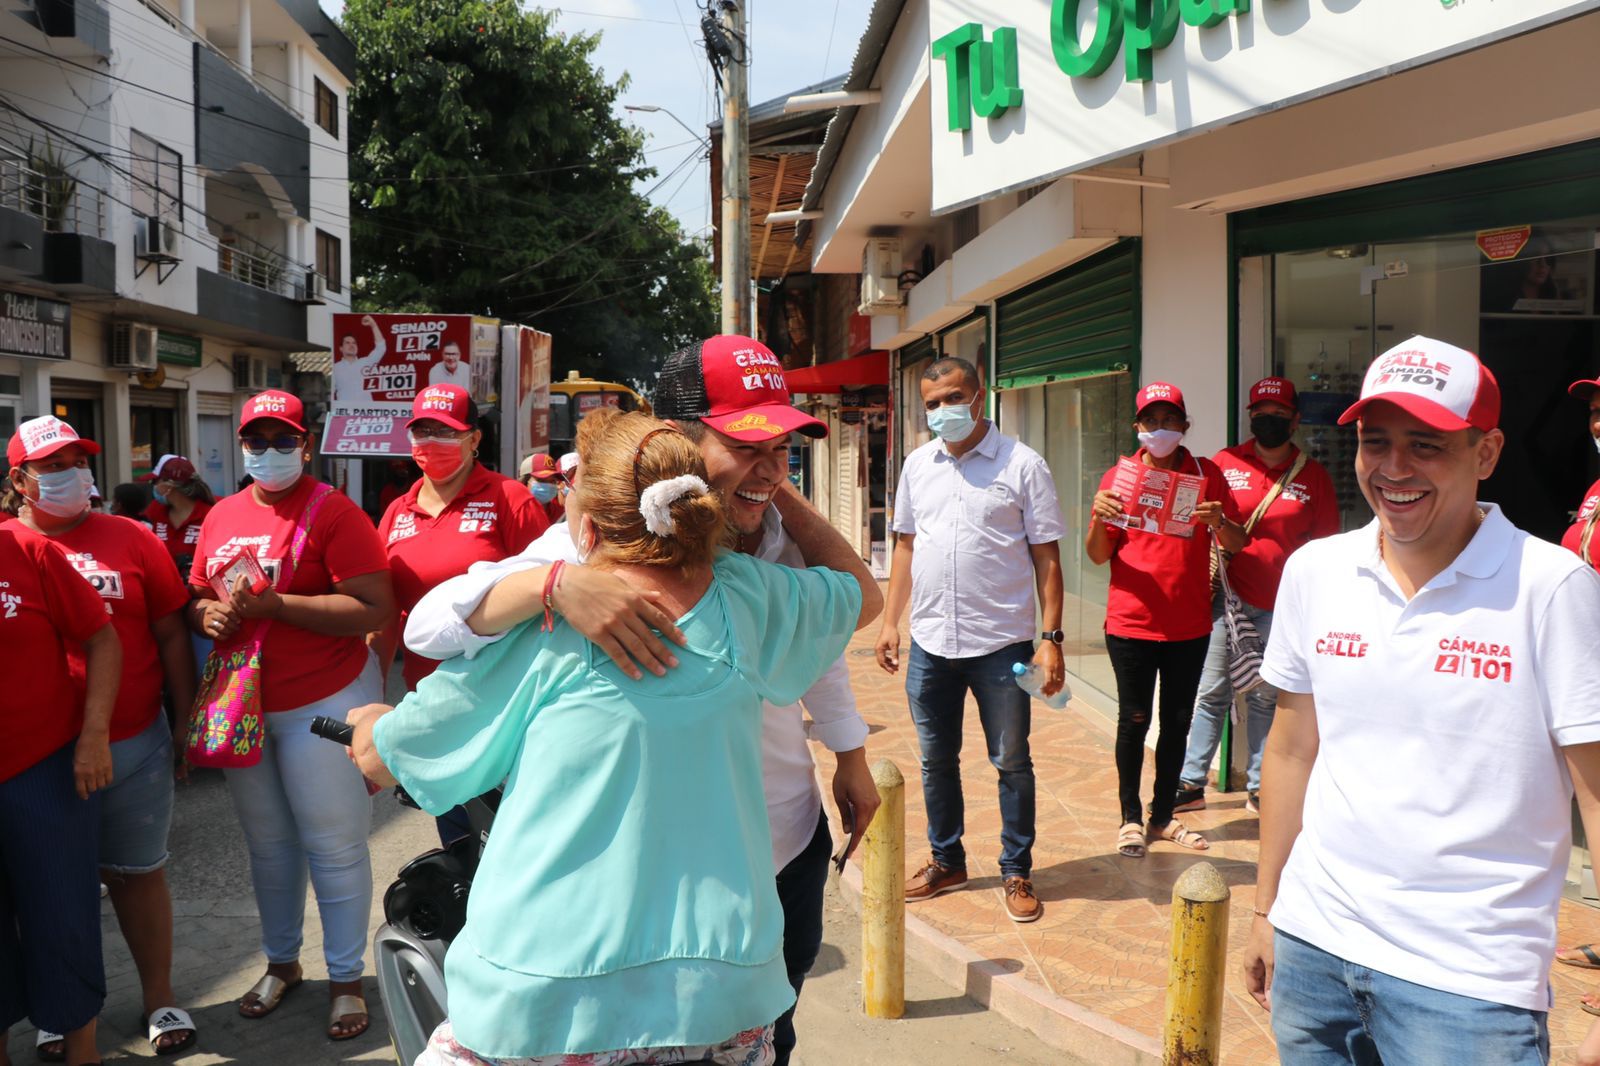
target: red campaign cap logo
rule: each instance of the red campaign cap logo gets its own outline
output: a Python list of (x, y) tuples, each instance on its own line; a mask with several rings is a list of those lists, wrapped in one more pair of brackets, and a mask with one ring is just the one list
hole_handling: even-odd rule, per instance
[(31, 453), (48, 444), (58, 441), (75, 441), (78, 435), (68, 426), (52, 415), (24, 423), (21, 428), (24, 446), (27, 452)]
[(421, 407), (425, 410), (434, 410), (453, 411), (455, 407), (455, 398), (447, 391), (437, 388), (431, 388), (424, 391)]

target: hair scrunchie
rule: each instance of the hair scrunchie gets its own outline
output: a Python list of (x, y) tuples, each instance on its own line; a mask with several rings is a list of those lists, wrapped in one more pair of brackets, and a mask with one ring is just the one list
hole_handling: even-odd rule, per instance
[(647, 530), (658, 537), (668, 537), (674, 535), (675, 525), (670, 510), (671, 505), (677, 500), (692, 493), (704, 493), (710, 490), (705, 482), (696, 475), (683, 475), (653, 483), (645, 488), (640, 495), (639, 508)]

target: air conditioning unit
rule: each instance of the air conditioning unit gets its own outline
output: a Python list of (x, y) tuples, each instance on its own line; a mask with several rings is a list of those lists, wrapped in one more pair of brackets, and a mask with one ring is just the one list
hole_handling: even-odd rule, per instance
[(134, 216), (134, 249), (136, 258), (143, 261), (167, 264), (178, 263), (181, 258), (180, 252), (182, 236), (181, 228), (171, 221), (139, 215)]
[(234, 387), (236, 391), (249, 392), (258, 392), (270, 387), (268, 362), (262, 357), (245, 352), (235, 352), (233, 356)]
[(158, 367), (157, 342), (158, 329), (154, 326), (130, 322), (114, 322), (111, 329), (107, 355), (107, 364), (109, 368), (133, 373), (155, 371)]
[(302, 283), (296, 287), (296, 300), (301, 303), (311, 305), (322, 305), (326, 303), (326, 280), (323, 275), (314, 269), (307, 269)]
[(859, 313), (866, 315), (897, 313), (904, 303), (898, 282), (902, 267), (901, 242), (894, 238), (874, 238), (867, 241), (863, 254)]

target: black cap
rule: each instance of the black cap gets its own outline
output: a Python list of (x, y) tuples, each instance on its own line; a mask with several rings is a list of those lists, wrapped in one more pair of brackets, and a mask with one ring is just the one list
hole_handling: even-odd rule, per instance
[(701, 419), (709, 413), (709, 402), (706, 390), (701, 357), (704, 342), (698, 341), (669, 355), (664, 362), (657, 378), (654, 411), (657, 418), (682, 422)]

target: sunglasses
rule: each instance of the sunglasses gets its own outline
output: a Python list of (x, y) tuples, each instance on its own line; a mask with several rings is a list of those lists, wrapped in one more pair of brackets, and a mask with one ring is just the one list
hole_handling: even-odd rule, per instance
[(305, 438), (291, 433), (270, 438), (262, 436), (240, 436), (240, 442), (245, 451), (253, 455), (261, 455), (270, 450), (285, 454), (296, 452), (303, 447)]
[(410, 428), (408, 432), (408, 438), (413, 443), (430, 440), (453, 442), (462, 440), (471, 435), (472, 430), (458, 431), (441, 425), (429, 426), (419, 424)]

